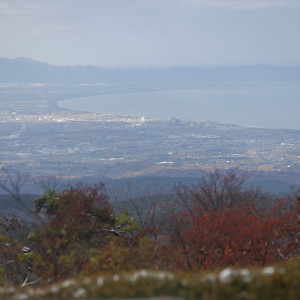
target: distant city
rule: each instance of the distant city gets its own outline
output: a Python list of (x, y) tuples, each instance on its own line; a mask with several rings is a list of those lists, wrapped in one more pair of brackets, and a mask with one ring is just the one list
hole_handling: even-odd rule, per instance
[[(58, 176), (70, 181), (85, 180), (96, 181), (101, 178), (117, 179), (150, 176), (159, 176), (171, 178), (199, 178), (203, 172), (217, 168), (231, 169), (238, 168), (249, 172), (258, 178), (262, 172), (268, 172), (270, 181), (266, 186), (279, 192), (285, 185), (287, 190), (291, 185), (296, 185), (300, 177), (300, 130), (282, 129), (270, 129), (247, 127), (232, 124), (198, 120), (193, 121), (171, 118), (162, 120), (140, 116), (135, 117), (69, 110), (57, 105), (58, 101), (77, 97), (152, 90), (156, 88), (155, 76), (149, 75), (147, 85), (145, 78), (140, 78), (140, 83), (131, 78), (132, 82), (125, 83), (116, 75), (114, 83), (92, 84), (82, 83), (48, 82), (44, 80), (31, 82), (12, 80), (4, 83), (4, 72), (1, 68), (0, 101), (0, 137), (1, 153), (0, 162), (2, 166), (10, 166), (15, 170), (38, 180)], [(194, 70), (195, 74), (191, 80), (183, 83), (179, 88), (195, 88), (196, 78), (199, 89), (203, 81), (198, 77), (200, 70)], [(290, 75), (286, 81), (287, 84), (300, 84), (299, 69), (290, 68)], [(23, 60), (14, 70), (22, 67), (26, 78), (27, 68), (36, 67), (36, 63), (26, 61), (26, 68)], [(170, 80), (169, 85), (161, 81), (161, 88), (170, 89), (177, 85), (176, 80)], [(265, 82), (272, 82), (276, 84), (276, 80), (265, 73)], [(244, 78), (243, 84), (254, 84), (251, 78)], [(245, 68), (237, 69), (233, 72), (244, 72)], [(220, 85), (225, 83), (218, 80), (215, 84)], [(256, 72), (260, 72), (262, 66), (258, 66)], [(175, 73), (180, 74), (180, 70), (175, 69)], [(273, 67), (265, 66), (266, 70)], [(282, 77), (278, 79), (282, 84)], [(273, 183), (280, 181), (279, 185)], [(123, 74), (124, 78), (129, 79)]]

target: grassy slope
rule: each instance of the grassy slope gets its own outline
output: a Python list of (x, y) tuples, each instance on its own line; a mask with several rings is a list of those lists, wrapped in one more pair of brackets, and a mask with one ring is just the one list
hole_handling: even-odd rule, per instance
[(111, 274), (100, 274), (90, 277), (83, 277), (69, 280), (43, 288), (39, 287), (13, 288), (6, 287), (0, 288), (0, 298), (3, 300), (20, 299), (18, 300), (33, 299), (92, 299), (115, 298), (134, 298), (166, 296), (175, 296), (184, 299), (199, 299), (210, 300), (233, 299), (249, 299), (277, 300), (275, 299), (295, 300), (300, 299), (300, 259), (294, 259), (283, 264), (264, 268), (225, 269), (208, 273), (203, 272), (193, 273), (174, 273), (155, 271), (137, 271), (133, 273)]

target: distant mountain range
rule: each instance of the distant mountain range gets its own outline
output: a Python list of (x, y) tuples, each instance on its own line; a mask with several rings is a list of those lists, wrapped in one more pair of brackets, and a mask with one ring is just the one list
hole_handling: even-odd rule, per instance
[(98, 83), (117, 84), (147, 84), (162, 85), (185, 84), (194, 85), (244, 83), (250, 84), (253, 83), (300, 83), (300, 67), (282, 67), (267, 65), (255, 65), (231, 67), (226, 66), (207, 69), (198, 67), (173, 67), (162, 69), (157, 68), (139, 69), (108, 69), (91, 66), (56, 66), (45, 63), (38, 62), (28, 58), (22, 58), (12, 59), (0, 58), (0, 82), (37, 83), (50, 83), (73, 84), (85, 83), (92, 84)]

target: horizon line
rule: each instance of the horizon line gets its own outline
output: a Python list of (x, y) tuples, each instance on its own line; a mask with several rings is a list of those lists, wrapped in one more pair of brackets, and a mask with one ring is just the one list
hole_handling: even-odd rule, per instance
[(56, 64), (38, 60), (34, 59), (30, 57), (18, 57), (12, 58), (4, 57), (0, 57), (0, 59), (4, 59), (12, 61), (19, 61), (23, 60), (31, 61), (34, 63), (38, 63), (47, 65), (51, 66), (62, 67), (93, 67), (97, 68), (118, 69), (135, 69), (166, 68), (205, 68), (210, 69), (224, 67), (234, 67), (257, 66), (262, 66), (283, 67), (298, 68), (300, 67), (300, 63), (293, 62), (285, 63), (270, 63), (266, 62), (246, 63), (219, 63), (215, 62), (205, 63), (176, 63), (154, 64), (139, 64), (117, 65), (101, 65), (93, 64), (95, 65), (89, 64)]

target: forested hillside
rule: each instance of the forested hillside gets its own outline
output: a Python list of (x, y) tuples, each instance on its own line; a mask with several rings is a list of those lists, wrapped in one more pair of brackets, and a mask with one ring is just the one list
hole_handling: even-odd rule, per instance
[[(31, 218), (23, 218), (10, 214), (3, 215), (0, 222), (1, 230), (0, 243), (1, 251), (0, 282), (3, 287), (0, 291), (6, 299), (10, 299), (9, 294), (21, 293), (35, 299), (40, 295), (54, 299), (67, 296), (76, 298), (97, 297), (130, 297), (168, 295), (194, 298), (200, 295), (207, 295), (206, 299), (221, 299), (230, 293), (236, 293), (245, 295), (243, 299), (256, 299), (262, 291), (262, 286), (267, 299), (273, 295), (287, 293), (289, 299), (296, 299), (297, 292), (295, 282), (299, 277), (299, 212), (300, 198), (298, 193), (280, 198), (245, 185), (246, 177), (234, 172), (225, 173), (217, 170), (206, 175), (196, 185), (177, 184), (173, 194), (158, 194), (146, 195), (109, 198), (103, 184), (91, 186), (80, 184), (59, 193), (52, 189), (36, 199), (33, 208), (22, 202), (23, 211)], [(20, 204), (21, 196), (16, 189), (10, 200)], [(267, 266), (278, 264), (286, 261), (290, 263), (273, 268)], [(263, 267), (252, 271), (251, 266)], [(96, 280), (97, 287), (89, 283)], [(26, 289), (27, 285), (38, 290)], [(120, 280), (120, 288), (114, 287)], [(214, 272), (223, 267), (224, 271)], [(14, 285), (17, 289), (7, 289)]]

